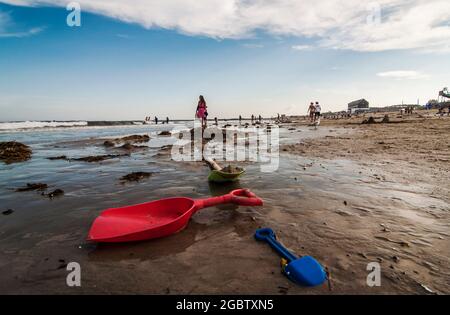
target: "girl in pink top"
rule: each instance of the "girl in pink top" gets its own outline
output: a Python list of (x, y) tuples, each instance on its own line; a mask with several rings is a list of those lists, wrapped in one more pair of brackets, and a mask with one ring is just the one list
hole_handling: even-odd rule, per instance
[(207, 109), (206, 101), (202, 95), (200, 95), (199, 98), (199, 100), (196, 112), (196, 117), (202, 120), (202, 126), (205, 127), (206, 127)]

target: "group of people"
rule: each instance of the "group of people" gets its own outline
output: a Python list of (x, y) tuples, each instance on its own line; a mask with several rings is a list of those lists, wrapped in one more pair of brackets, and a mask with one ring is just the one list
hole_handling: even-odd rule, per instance
[(412, 114), (413, 114), (413, 110), (414, 110), (413, 106), (408, 106), (403, 110), (405, 110), (405, 114), (409, 115)]
[[(146, 124), (150, 123), (151, 119), (151, 116), (147, 116), (146, 118), (145, 116), (144, 124)], [(154, 119), (155, 124), (158, 124), (159, 120), (158, 117), (155, 116)], [(166, 117), (166, 119), (163, 123), (163, 125), (165, 121), (166, 124), (169, 124), (169, 117)]]
[(308, 110), (309, 115), (310, 119), (311, 122), (315, 122), (319, 120), (320, 120), (321, 114), (321, 107), (319, 103), (319, 102), (311, 102), (309, 107)]
[[(257, 118), (256, 115), (251, 114), (253, 115), (251, 115), (251, 119), (252, 125), (254, 121), (257, 120), (260, 122), (262, 122), (262, 117), (260, 114)], [(241, 116), (240, 117), (241, 119)]]
[[(205, 99), (203, 95), (199, 95), (199, 100), (197, 105), (195, 117), (201, 120), (202, 122), (202, 128), (206, 128), (207, 124), (208, 112), (206, 103)], [(251, 115), (251, 120), (252, 124), (256, 121), (262, 122), (262, 116)], [(217, 117), (214, 118), (215, 124), (216, 125), (218, 125), (218, 121)], [(242, 119), (242, 115), (239, 115), (239, 123), (241, 123)]]
[[(207, 120), (208, 114), (207, 105), (204, 96), (200, 94), (195, 116), (202, 121), (202, 128), (206, 128), (207, 124)], [(321, 114), (321, 105), (316, 101), (315, 103), (311, 101), (308, 111), (310, 118), (312, 123), (320, 120)], [(257, 116), (253, 115), (251, 117), (252, 122), (258, 119), (261, 123), (262, 119), (261, 115)], [(239, 121), (240, 123), (243, 117), (239, 116)], [(218, 124), (217, 118), (215, 118), (215, 124)]]

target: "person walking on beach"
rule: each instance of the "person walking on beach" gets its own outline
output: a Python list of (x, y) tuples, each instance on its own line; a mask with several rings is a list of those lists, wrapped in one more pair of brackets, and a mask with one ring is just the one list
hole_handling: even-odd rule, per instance
[(196, 112), (196, 117), (200, 119), (201, 119), (202, 124), (202, 128), (206, 128), (207, 124), (207, 107), (206, 102), (203, 96), (201, 95), (200, 94)]
[(169, 117), (166, 117), (166, 124), (169, 124)]
[(314, 116), (314, 121), (319, 120), (321, 115), (321, 107), (319, 103), (320, 102), (316, 102), (315, 106), (313, 107), (315, 107)]
[(155, 119), (154, 117), (155, 124), (158, 124), (158, 119), (155, 115)]
[(310, 121), (312, 122), (314, 121), (315, 113), (315, 107), (313, 102), (311, 102), (309, 107), (307, 113), (309, 113)]

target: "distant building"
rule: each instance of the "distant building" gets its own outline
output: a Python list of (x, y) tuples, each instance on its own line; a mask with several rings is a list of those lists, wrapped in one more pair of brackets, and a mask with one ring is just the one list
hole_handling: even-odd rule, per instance
[(359, 99), (361, 100), (358, 100), (348, 103), (348, 111), (351, 113), (363, 112), (368, 110), (369, 108), (369, 103), (368, 101), (364, 99)]

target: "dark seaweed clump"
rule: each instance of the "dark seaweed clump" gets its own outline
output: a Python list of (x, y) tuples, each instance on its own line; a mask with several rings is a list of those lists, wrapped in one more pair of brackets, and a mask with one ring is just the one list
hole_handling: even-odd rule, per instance
[(3, 213), (1, 214), (5, 215), (9, 215), (13, 213), (15, 211), (11, 209), (9, 209), (1, 212)]
[(129, 154), (121, 154), (112, 155), (114, 154), (110, 154), (106, 155), (90, 156), (78, 158), (73, 158), (69, 160), (72, 161), (80, 161), (92, 163), (93, 162), (98, 162), (106, 160), (111, 159), (117, 158), (125, 156), (129, 156)]
[(25, 187), (22, 187), (15, 190), (18, 192), (22, 192), (36, 190), (46, 190), (48, 187), (48, 185), (44, 183), (27, 183)]
[(150, 141), (150, 137), (147, 135), (130, 135), (132, 136), (128, 136), (121, 138), (115, 139), (115, 142), (128, 142), (137, 143), (148, 142)]
[(4, 161), (7, 164), (21, 162), (31, 159), (32, 151), (30, 147), (24, 144), (17, 142), (13, 141), (11, 142), (0, 142), (0, 160)]
[(51, 199), (55, 197), (56, 197), (64, 195), (64, 191), (61, 189), (57, 189), (47, 194), (43, 193), (42, 194), (42, 195), (47, 197)]
[(49, 160), (68, 160), (67, 156), (63, 155), (62, 156), (50, 157), (46, 158)]
[(63, 155), (64, 156), (50, 157), (46, 159), (52, 160), (56, 160), (75, 161), (79, 161), (92, 163), (95, 162), (100, 162), (106, 160), (118, 158), (127, 156), (126, 157), (130, 156), (129, 152), (126, 154), (111, 154), (105, 155), (89, 156), (78, 158), (68, 158), (67, 156)]
[(148, 178), (152, 175), (152, 173), (146, 172), (134, 172), (132, 173), (131, 173), (122, 177), (121, 180), (130, 182), (131, 181), (139, 181)]

